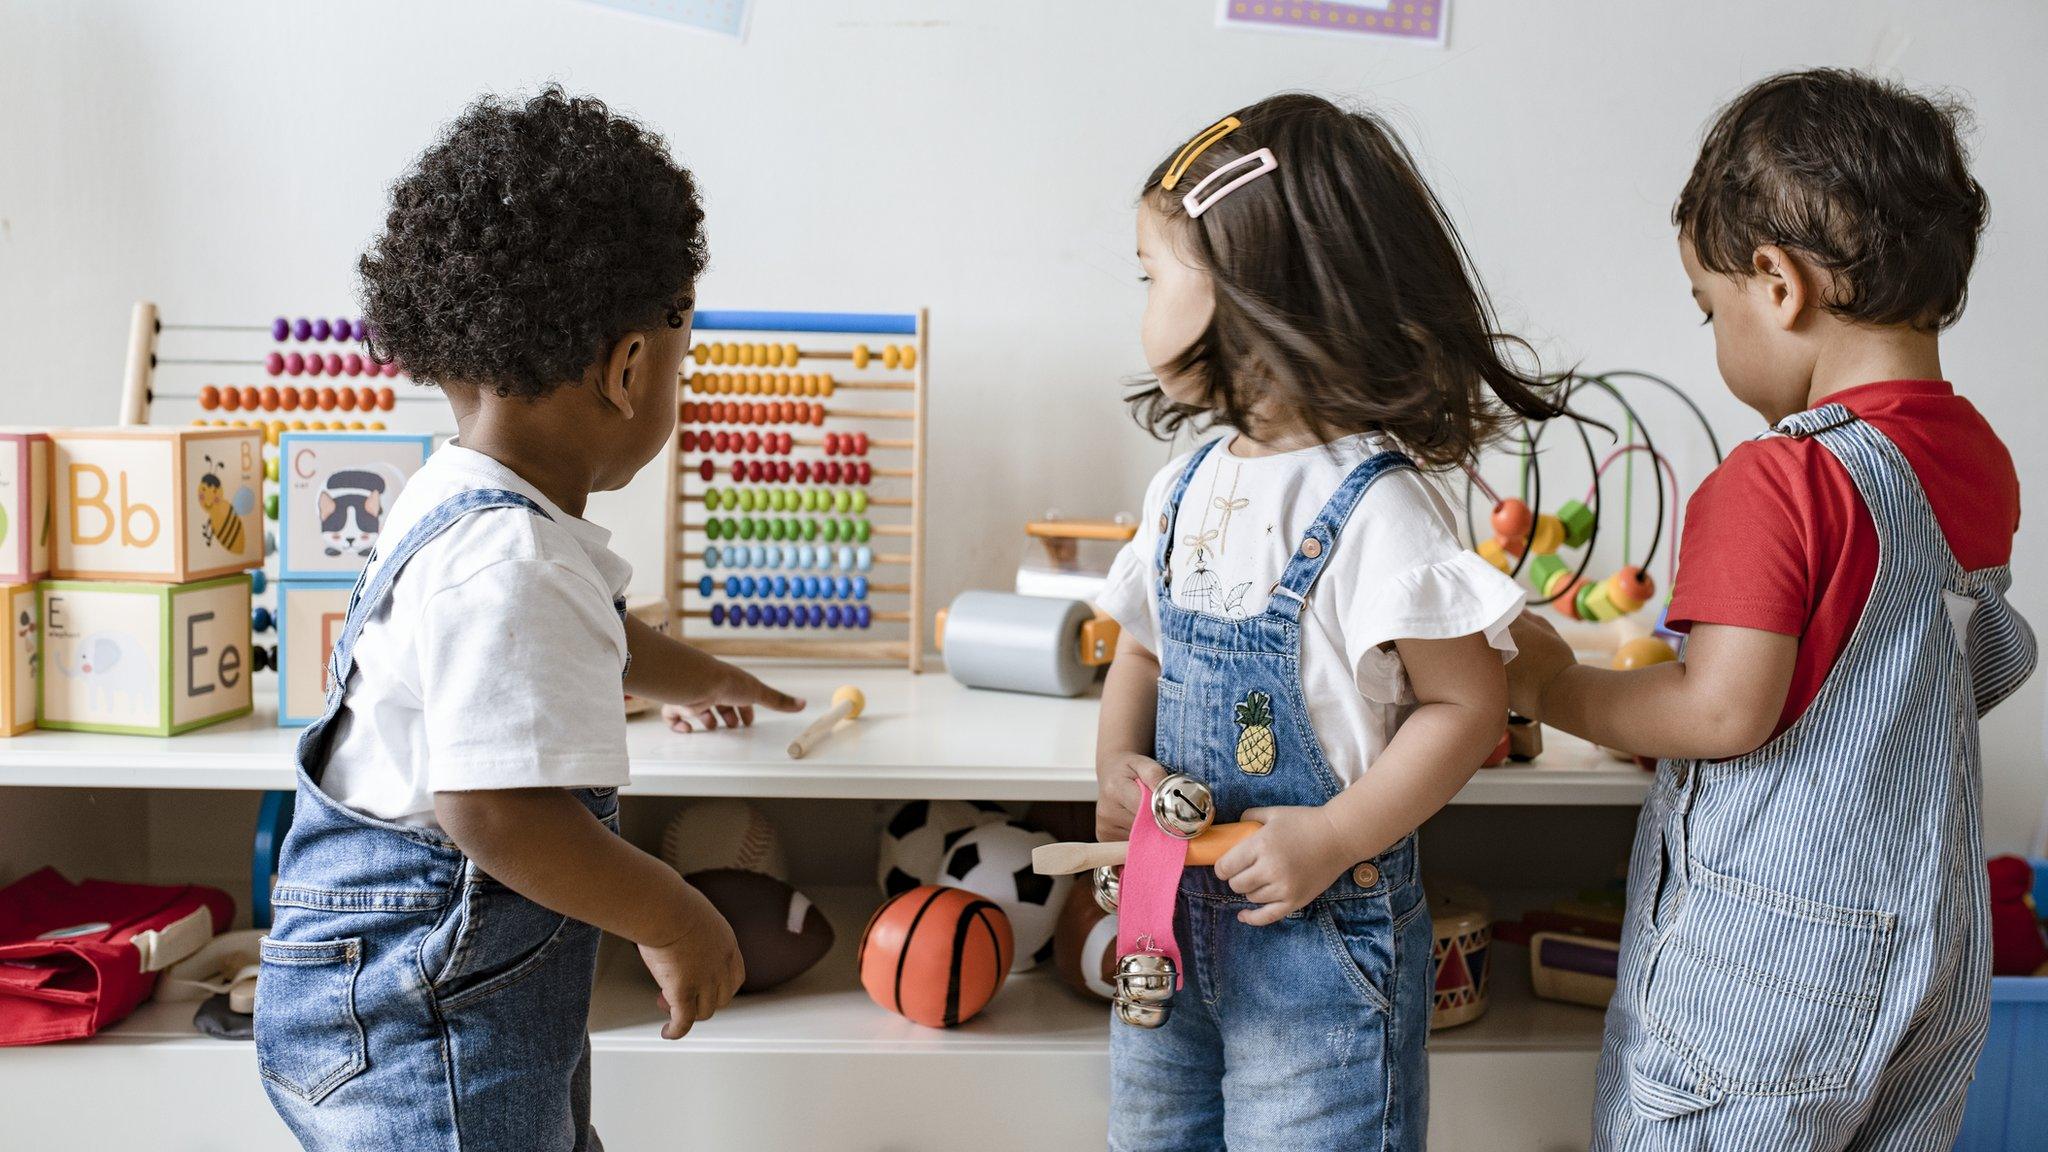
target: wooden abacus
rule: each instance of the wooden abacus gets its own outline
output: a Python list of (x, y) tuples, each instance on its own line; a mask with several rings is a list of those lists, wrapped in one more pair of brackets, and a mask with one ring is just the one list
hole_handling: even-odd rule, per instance
[[(696, 333), (737, 333), (760, 340), (702, 340), (693, 346), (685, 375), (670, 494), (670, 545), (664, 553), (678, 628), (696, 647), (727, 656), (784, 656), (901, 662), (922, 671), (927, 313), (871, 314), (699, 311)], [(906, 342), (841, 344), (844, 337), (909, 337)], [(851, 376), (819, 369), (819, 362), (847, 363)], [(904, 603), (904, 608), (874, 608), (876, 598)], [(874, 398), (849, 405), (847, 392)], [(880, 627), (890, 635), (852, 637)]]

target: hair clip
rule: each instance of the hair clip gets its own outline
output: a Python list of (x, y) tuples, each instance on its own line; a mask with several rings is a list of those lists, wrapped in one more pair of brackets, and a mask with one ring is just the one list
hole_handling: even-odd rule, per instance
[[(1277, 161), (1270, 149), (1262, 148), (1219, 166), (1186, 194), (1182, 202), (1189, 219), (1197, 218), (1241, 186), (1277, 169)], [(1203, 200), (1202, 195), (1211, 185), (1227, 175), (1247, 166), (1257, 165), (1250, 170), (1242, 172)]]
[(1242, 125), (1235, 116), (1226, 116), (1187, 142), (1169, 165), (1161, 181), (1162, 190), (1172, 190), (1196, 159), (1217, 142)]

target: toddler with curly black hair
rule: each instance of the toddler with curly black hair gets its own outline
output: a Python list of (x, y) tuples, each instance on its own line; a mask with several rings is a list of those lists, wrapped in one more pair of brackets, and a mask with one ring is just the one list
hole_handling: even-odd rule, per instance
[(596, 101), (549, 88), (524, 103), (486, 97), (471, 105), (393, 188), (385, 229), (360, 262), (372, 354), (445, 393), (459, 429), (399, 494), (333, 646), (326, 711), (301, 737), (295, 818), (280, 863), (255, 1017), (259, 1065), (272, 1103), (307, 1149), (594, 1148), (586, 1023), (600, 929), (634, 941), (660, 987), (673, 1039), (729, 1001), (744, 976), (733, 933), (705, 898), (665, 865), (617, 837), (617, 788), (628, 780), (622, 690), (668, 703), (675, 724), (749, 724), (754, 707), (798, 711), (803, 704), (623, 613), (629, 566), (608, 548), (609, 533), (582, 518), (590, 492), (623, 487), (674, 434), (678, 380), (706, 250), (697, 186), (658, 137)]

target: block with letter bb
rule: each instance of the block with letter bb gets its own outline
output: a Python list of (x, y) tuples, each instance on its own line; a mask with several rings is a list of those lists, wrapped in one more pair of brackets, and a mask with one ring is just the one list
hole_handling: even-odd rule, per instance
[(349, 579), (364, 568), (380, 539), (383, 521), (408, 480), (423, 464), (432, 450), (432, 436), (387, 432), (288, 432), (279, 439), (278, 573), (283, 580)]
[(136, 429), (63, 430), (52, 434), (55, 505), (53, 576), (62, 579), (141, 580), (180, 584), (261, 567), (266, 553), (262, 512), (263, 459), (261, 430), (236, 428)]
[(251, 711), (251, 582), (246, 573), (187, 584), (51, 580), (41, 584), (42, 662), (39, 725), (44, 728), (169, 736)]
[(309, 725), (323, 713), (327, 688), (326, 663), (344, 624), (353, 581), (280, 581), (277, 586), (279, 726)]
[(40, 579), (49, 573), (52, 540), (51, 441), (44, 433), (0, 430), (0, 584), (24, 584)]

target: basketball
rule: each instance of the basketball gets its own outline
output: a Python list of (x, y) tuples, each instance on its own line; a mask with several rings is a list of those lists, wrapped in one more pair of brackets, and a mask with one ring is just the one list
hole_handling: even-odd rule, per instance
[(1013, 944), (1009, 920), (995, 903), (960, 889), (928, 885), (914, 888), (885, 901), (868, 922), (859, 944), (858, 965), (864, 989), (877, 1004), (926, 1027), (941, 1028), (961, 1024), (979, 1013), (1001, 988), (1012, 964)]
[(1106, 1002), (1115, 998), (1113, 977), (1117, 961), (1117, 921), (1115, 915), (1104, 913), (1095, 900), (1091, 884), (1076, 883), (1071, 886), (1059, 915), (1053, 937), (1055, 967), (1064, 982), (1079, 993)]

